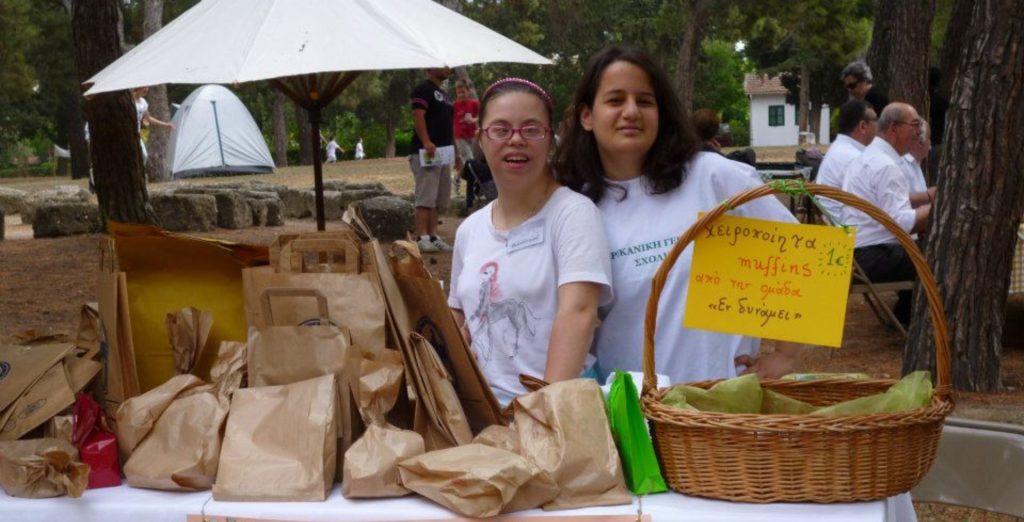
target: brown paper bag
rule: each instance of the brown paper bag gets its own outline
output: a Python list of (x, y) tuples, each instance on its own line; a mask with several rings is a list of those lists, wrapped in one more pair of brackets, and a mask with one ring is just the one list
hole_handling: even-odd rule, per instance
[(63, 440), (70, 443), (72, 441), (73, 423), (73, 417), (70, 415), (59, 415), (50, 419), (46, 424), (44, 428), (44, 434), (45, 438), (51, 438)]
[(423, 434), (428, 450), (441, 449), (471, 442), (473, 435), (458, 397), (452, 384), (451, 379), (435, 350), (425, 338), (413, 332), (410, 338), (412, 351), (414, 382), (417, 388), (420, 404), (415, 411), (414, 430)]
[(517, 397), (512, 402), (522, 455), (551, 475), (561, 488), (558, 497), (543, 506), (545, 510), (625, 504), (631, 502), (631, 497), (626, 487), (619, 457), (610, 429), (606, 414), (603, 395), (596, 382), (590, 379), (576, 379), (551, 384), (535, 392)]
[(408, 488), (462, 515), (470, 517), (491, 517), (500, 513), (533, 508), (550, 501), (558, 494), (558, 487), (551, 478), (536, 466), (520, 455), (500, 449), (478, 444), (468, 444), (463, 446), (431, 452), (400, 462), (399, 468), (403, 484)]
[(504, 423), (499, 405), (476, 362), (475, 356), (465, 342), (447, 304), (447, 297), (438, 280), (429, 272), (415, 243), (407, 241), (395, 241), (389, 258), (395, 281), (400, 292), (410, 327), (417, 333), (425, 337), (434, 348), (447, 371), (451, 376), (463, 409), (475, 433), (490, 425)]
[(400, 393), (403, 371), (402, 358), (398, 352), (390, 350), (377, 351), (363, 350), (358, 358), (359, 376), (355, 391), (358, 397), (359, 411), (367, 427), (361, 437), (353, 443), (345, 454), (343, 466), (342, 494), (347, 498), (364, 498), (401, 496), (410, 493), (400, 483), (397, 467), (398, 462), (424, 452), (424, 441), (421, 435), (413, 431), (399, 429), (387, 423), (385, 417), (394, 405)]
[(1, 415), (0, 440), (12, 440), (20, 438), (33, 429), (41, 425), (73, 404), (75, 400), (65, 366), (62, 361), (50, 367), (37, 382), (28, 388), (22, 396)]
[(100, 347), (106, 369), (105, 386), (105, 400), (111, 408), (115, 405), (140, 393), (139, 381), (135, 363), (132, 329), (128, 300), (126, 273), (115, 270), (114, 241), (106, 237), (100, 241), (100, 270), (98, 276), (97, 294), (101, 329), (100, 334)]
[(216, 500), (270, 501), (324, 501), (333, 486), (336, 462), (337, 435), (336, 410), (336, 379), (332, 374), (293, 384), (240, 389), (233, 396), (223, 442), (213, 495)]
[(518, 454), (521, 452), (519, 447), (518, 434), (511, 427), (500, 425), (493, 425), (486, 428), (475, 437), (472, 442), (475, 443), (506, 450)]
[(89, 466), (78, 461), (78, 453), (74, 446), (68, 441), (57, 439), (45, 438), (4, 442), (0, 443), (0, 484), (9, 496), (25, 498), (47, 498), (66, 495), (77, 498), (82, 495), (88, 482)]
[(4, 411), (12, 404), (33, 384), (37, 381), (52, 367), (72, 352), (74, 345), (63, 343), (28, 346), (20, 346), (0, 345), (0, 375), (4, 375), (0, 380), (0, 411)]
[(165, 320), (166, 327), (174, 359), (175, 369), (177, 374), (191, 373), (200, 359), (213, 323), (212, 313), (192, 307), (185, 307), (173, 313), (168, 313)]
[[(336, 325), (343, 325), (349, 328), (354, 345), (379, 350), (385, 348), (385, 302), (374, 273), (374, 265), (362, 263), (359, 243), (350, 239), (308, 237), (304, 235), (293, 240), (284, 247), (287, 251), (279, 255), (279, 265), (243, 269), (243, 288), (247, 321), (250, 327), (261, 328), (267, 324), (261, 314), (261, 294), (268, 288), (315, 288), (325, 296), (328, 302), (331, 322)], [(274, 300), (272, 311), (277, 325), (306, 325), (318, 320), (318, 311), (315, 303), (307, 299), (297, 298), (283, 298)], [(323, 255), (332, 261), (344, 261), (315, 264), (304, 263), (307, 255), (316, 256)]]
[[(337, 378), (338, 430), (337, 469), (341, 469), (345, 452), (354, 440), (351, 389), (353, 385), (349, 381), (352, 377), (345, 368), (352, 342), (347, 328), (334, 326), (328, 321), (329, 311), (326, 298), (316, 289), (288, 288), (269, 288), (263, 291), (261, 298), (262, 315), (267, 326), (250, 329), (248, 344), (249, 386), (260, 386), (289, 384), (332, 373)], [(304, 297), (317, 303), (319, 324), (307, 326), (277, 326), (272, 311), (272, 301), (284, 298)]]
[(139, 396), (129, 399), (121, 404), (115, 414), (116, 432), (121, 460), (126, 462), (140, 442), (148, 435), (157, 421), (174, 399), (188, 390), (204, 385), (202, 380), (192, 375), (177, 375), (161, 385)]
[[(130, 442), (141, 434), (144, 438), (130, 453), (124, 465), (124, 473), (130, 486), (167, 490), (193, 491), (211, 488), (217, 473), (221, 444), (221, 434), (229, 409), (230, 397), (240, 386), (245, 357), (245, 344), (224, 341), (219, 348), (218, 357), (211, 370), (211, 375), (218, 380), (214, 385), (207, 385), (190, 375), (179, 375), (154, 390), (125, 402), (118, 411), (128, 424), (125, 428), (118, 422), (118, 433), (126, 432)], [(147, 434), (142, 432), (154, 413), (158, 416)], [(169, 400), (162, 412), (156, 411)]]
[(92, 359), (96, 358), (100, 353), (101, 330), (102, 330), (99, 312), (98, 303), (88, 303), (81, 306), (80, 313), (78, 330), (74, 344), (80, 353), (78, 355), (83, 358)]

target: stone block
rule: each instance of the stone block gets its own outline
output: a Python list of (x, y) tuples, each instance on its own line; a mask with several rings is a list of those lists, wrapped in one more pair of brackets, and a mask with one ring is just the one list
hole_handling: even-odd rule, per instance
[(253, 225), (253, 215), (252, 210), (246, 198), (240, 195), (229, 192), (221, 192), (215, 194), (217, 209), (217, 225), (222, 228), (233, 229), (239, 229), (249, 227)]
[[(341, 204), (342, 200), (342, 195), (345, 193), (334, 191), (324, 191), (324, 209), (326, 221), (339, 220), (342, 218), (345, 207)], [(303, 196), (310, 210), (310, 214), (315, 218), (315, 195), (313, 190), (303, 192)]]
[(75, 201), (48, 201), (35, 206), (33, 224), (33, 234), (35, 238), (57, 237), (98, 232), (103, 230), (98, 207), (94, 204)]
[[(282, 211), (283, 217), (294, 218), (304, 218), (312, 215), (312, 206), (308, 203), (312, 202), (312, 191), (303, 191), (289, 188), (279, 193), (282, 204)], [(306, 193), (310, 194), (307, 199)]]
[(414, 226), (413, 215), (414, 209), (412, 204), (401, 198), (393, 196), (380, 196), (358, 201), (355, 205), (361, 209), (361, 214), (375, 236), (382, 241), (388, 241), (405, 238), (407, 233), (412, 230)]
[(19, 214), (22, 210), (27, 194), (25, 191), (6, 187), (0, 187), (0, 210), (8, 215)]
[(282, 226), (284, 223), (282, 210), (283, 206), (280, 199), (269, 199), (265, 201), (267, 209), (266, 217), (264, 223), (265, 226)]
[(150, 202), (163, 228), (172, 231), (210, 231), (217, 227), (218, 210), (216, 199), (213, 195), (205, 194), (176, 194), (156, 194), (151, 197)]

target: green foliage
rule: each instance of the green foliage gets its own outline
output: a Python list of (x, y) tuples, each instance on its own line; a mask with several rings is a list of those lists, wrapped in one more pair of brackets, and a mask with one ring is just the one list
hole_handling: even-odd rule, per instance
[(722, 121), (738, 120), (746, 121), (749, 108), (749, 103), (743, 89), (744, 74), (752, 70), (741, 53), (736, 50), (734, 44), (722, 40), (708, 39), (702, 43), (702, 55), (696, 69), (695, 82), (694, 108), (710, 108), (719, 113)]

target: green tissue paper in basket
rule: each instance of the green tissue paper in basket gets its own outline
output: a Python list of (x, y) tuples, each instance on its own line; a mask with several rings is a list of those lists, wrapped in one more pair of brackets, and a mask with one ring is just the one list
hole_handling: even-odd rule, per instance
[(610, 426), (615, 438), (624, 467), (626, 484), (634, 494), (640, 495), (663, 492), (667, 490), (640, 405), (638, 392), (631, 376), (620, 370), (616, 370), (607, 401)]
[(663, 397), (662, 402), (672, 407), (710, 412), (733, 413), (773, 414), (858, 415), (907, 411), (926, 406), (929, 402), (933, 391), (929, 372), (920, 371), (909, 374), (889, 388), (886, 392), (850, 400), (820, 408), (767, 389), (762, 389), (756, 375), (752, 374), (725, 380), (706, 390), (692, 386), (680, 385), (674, 387)]

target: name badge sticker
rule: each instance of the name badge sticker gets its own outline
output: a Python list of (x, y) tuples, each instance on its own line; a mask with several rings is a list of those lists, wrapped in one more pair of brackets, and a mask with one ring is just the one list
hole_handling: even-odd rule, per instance
[(525, 224), (509, 232), (506, 242), (506, 248), (509, 253), (536, 245), (544, 243), (544, 220), (540, 219), (535, 221)]

